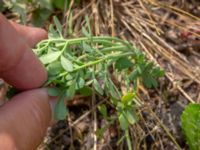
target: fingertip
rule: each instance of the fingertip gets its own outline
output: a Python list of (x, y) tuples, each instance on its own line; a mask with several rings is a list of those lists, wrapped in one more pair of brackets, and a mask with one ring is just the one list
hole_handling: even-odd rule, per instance
[(25, 51), (19, 62), (13, 67), (7, 70), (8, 71), (1, 72), (1, 77), (9, 84), (20, 90), (28, 90), (40, 87), (44, 84), (47, 79), (47, 72), (44, 66), (36, 57), (31, 51), (27, 50), (28, 51)]
[(44, 29), (31, 27), (25, 27), (23, 27), (28, 29), (26, 30), (30, 33), (25, 33), (25, 34), (21, 32), (21, 34), (23, 34), (26, 38), (30, 46), (30, 47), (34, 47), (37, 43), (44, 39), (47, 39), (48, 38), (48, 34), (47, 33)]
[(12, 25), (17, 31), (28, 43), (30, 47), (34, 47), (38, 42), (44, 39), (47, 39), (48, 38), (48, 34), (47, 31), (41, 28), (32, 27), (28, 26), (21, 25), (14, 22), (10, 21)]

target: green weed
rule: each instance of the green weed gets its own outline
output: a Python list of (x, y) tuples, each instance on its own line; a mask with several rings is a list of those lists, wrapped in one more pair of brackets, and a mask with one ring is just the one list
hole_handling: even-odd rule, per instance
[[(133, 125), (138, 121), (137, 112), (138, 103), (136, 97), (137, 86), (138, 80), (148, 88), (155, 87), (158, 85), (156, 79), (164, 75), (164, 71), (157, 67), (151, 62), (147, 61), (143, 53), (138, 50), (137, 48), (132, 46), (129, 42), (114, 37), (104, 36), (100, 37), (93, 36), (90, 28), (88, 20), (86, 16), (86, 26), (82, 30), (84, 37), (72, 39), (64, 39), (62, 35), (62, 27), (57, 18), (54, 18), (56, 29), (51, 25), (49, 32), (49, 38), (40, 42), (34, 50), (34, 51), (46, 68), (48, 72), (48, 80), (44, 86), (51, 86), (48, 91), (50, 96), (58, 96), (59, 100), (55, 108), (54, 117), (59, 120), (65, 119), (68, 112), (65, 106), (65, 99), (72, 99), (75, 94), (79, 92), (84, 95), (88, 95), (92, 94), (92, 89), (95, 89), (96, 94), (100, 96), (109, 97), (112, 104), (115, 108), (117, 113), (115, 119), (118, 119), (121, 128), (125, 133), (125, 137), (130, 150), (131, 146), (129, 134), (129, 125)], [(105, 119), (112, 123), (113, 119), (108, 118), (107, 106), (103, 105), (99, 106), (99, 110)], [(120, 81), (121, 86), (116, 86), (112, 79), (113, 76)], [(98, 131), (99, 135), (102, 132)]]
[(186, 138), (186, 140), (189, 146), (190, 150), (200, 150), (200, 105), (198, 104), (189, 104), (184, 111), (181, 116), (181, 121), (183, 132)]

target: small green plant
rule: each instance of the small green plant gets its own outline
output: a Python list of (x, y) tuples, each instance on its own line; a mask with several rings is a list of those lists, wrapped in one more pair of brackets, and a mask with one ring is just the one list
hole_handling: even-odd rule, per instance
[[(132, 125), (137, 122), (138, 118), (136, 112), (137, 106), (136, 94), (138, 81), (149, 88), (158, 86), (156, 79), (164, 75), (164, 71), (157, 67), (151, 62), (147, 61), (143, 53), (126, 41), (114, 37), (104, 36), (106, 37), (101, 37), (92, 36), (91, 30), (89, 24), (88, 17), (86, 17), (86, 26), (82, 30), (84, 37), (72, 39), (64, 39), (62, 35), (62, 27), (57, 18), (54, 18), (56, 29), (51, 25), (49, 32), (49, 38), (40, 42), (34, 50), (34, 51), (46, 68), (48, 72), (48, 80), (44, 86), (50, 87), (48, 91), (50, 96), (58, 96), (59, 99), (55, 108), (54, 117), (57, 119), (61, 120), (65, 119), (68, 112), (65, 105), (65, 99), (72, 99), (76, 93), (80, 93), (84, 95), (90, 95), (94, 89), (97, 95), (106, 97), (110, 97), (111, 102), (115, 107), (117, 113), (115, 119), (118, 119), (121, 129), (125, 132), (125, 136), (129, 149), (131, 149), (131, 144), (129, 134), (129, 125)], [(109, 120), (106, 106), (99, 106), (99, 110), (104, 117)], [(115, 84), (113, 80), (113, 77), (120, 82), (120, 86)]]
[[(52, 96), (66, 97), (68, 99), (72, 99), (76, 92), (90, 91), (92, 86), (99, 95), (111, 97), (113, 103), (119, 111), (123, 112), (123, 115), (119, 115), (120, 120), (127, 120), (123, 116), (129, 116), (133, 113), (125, 112), (125, 110), (133, 109), (132, 105), (135, 98), (135, 94), (137, 87), (137, 80), (142, 80), (147, 87), (157, 87), (156, 78), (163, 76), (164, 72), (150, 62), (147, 62), (143, 54), (129, 43), (120, 39), (112, 37), (98, 37), (92, 36), (89, 26), (87, 26), (89, 33), (86, 28), (83, 28), (83, 32), (86, 37), (71, 39), (64, 39), (62, 36), (62, 27), (57, 18), (53, 18), (56, 26), (56, 31), (51, 25), (49, 32), (49, 38), (40, 42), (34, 50), (36, 54), (47, 69), (49, 78), (45, 86), (55, 85), (54, 87), (49, 89), (49, 94)], [(119, 80), (124, 87), (122, 92), (121, 87), (117, 87), (112, 80), (112, 76)], [(59, 119), (64, 119), (66, 115), (57, 112), (55, 116)], [(64, 97), (58, 104), (63, 103), (58, 110), (62, 110), (64, 106)], [(133, 122), (132, 119), (128, 118), (129, 122)], [(122, 128), (126, 128), (122, 122)]]
[(184, 134), (186, 138), (186, 140), (189, 146), (190, 150), (200, 150), (200, 105), (198, 104), (189, 104), (184, 111), (181, 116), (181, 120), (182, 128)]

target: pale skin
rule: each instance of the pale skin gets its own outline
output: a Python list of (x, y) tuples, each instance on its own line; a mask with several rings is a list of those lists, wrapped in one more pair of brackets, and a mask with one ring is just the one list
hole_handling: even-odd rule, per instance
[(47, 32), (41, 29), (23, 26), (12, 22), (9, 22), (4, 16), (0, 14), (0, 78), (2, 78), (8, 83), (18, 89), (24, 91), (15, 96), (8, 102), (0, 108), (0, 149), (9, 150), (28, 150), (35, 149), (41, 142), (51, 121), (51, 111), (49, 101), (49, 97), (45, 89), (40, 88), (44, 83), (47, 79), (47, 73), (44, 67), (34, 54), (31, 49), (33, 46), (43, 39), (47, 38)]

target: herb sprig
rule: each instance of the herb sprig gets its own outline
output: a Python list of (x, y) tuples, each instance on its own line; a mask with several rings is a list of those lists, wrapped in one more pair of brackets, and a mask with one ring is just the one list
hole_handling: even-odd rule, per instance
[[(150, 88), (157, 86), (156, 78), (163, 76), (164, 74), (163, 70), (146, 60), (144, 54), (134, 47), (128, 42), (115, 37), (103, 36), (96, 37), (91, 35), (91, 30), (88, 25), (89, 33), (85, 27), (83, 32), (86, 37), (71, 39), (64, 39), (62, 35), (62, 27), (57, 18), (53, 18), (57, 29), (50, 25), (49, 35), (49, 39), (44, 40), (37, 44), (37, 46), (34, 51), (46, 68), (48, 72), (48, 80), (45, 85), (46, 86), (54, 85), (54, 87), (49, 89), (49, 94), (53, 96), (65, 97), (67, 99), (71, 99), (77, 92), (87, 90), (93, 87), (98, 94), (108, 96), (117, 100), (122, 100), (126, 95), (131, 93), (135, 94), (137, 87), (138, 80), (144, 83), (145, 86)], [(64, 101), (62, 97), (55, 108), (60, 107), (55, 113), (55, 117), (58, 119), (65, 119), (67, 111), (63, 111), (64, 107)], [(123, 90), (115, 85), (112, 78), (113, 76), (121, 82), (121, 86), (124, 86)], [(130, 99), (133, 100), (134, 96)]]
[[(116, 115), (119, 121), (121, 129), (125, 131), (125, 137), (126, 137), (129, 149), (131, 149), (130, 138), (129, 139), (128, 129), (129, 125), (137, 122), (138, 118), (136, 114), (137, 103), (136, 98), (138, 82), (149, 88), (158, 86), (156, 79), (164, 75), (164, 71), (152, 63), (147, 61), (143, 53), (126, 41), (114, 37), (104, 36), (92, 36), (90, 27), (87, 23), (88, 32), (84, 26), (82, 31), (85, 37), (70, 39), (64, 39), (62, 35), (62, 27), (58, 20), (54, 18), (56, 29), (52, 26), (50, 27), (49, 38), (40, 42), (34, 50), (34, 51), (46, 68), (48, 72), (48, 80), (44, 86), (50, 87), (48, 91), (50, 96), (58, 96), (59, 99), (55, 108), (54, 117), (59, 120), (65, 119), (68, 112), (66, 109), (65, 102), (66, 99), (72, 99), (77, 92), (87, 96), (91, 94), (94, 88), (96, 93), (102, 96), (110, 97), (111, 102), (115, 107), (117, 112)], [(107, 109), (104, 104), (103, 106), (99, 106), (100, 111), (105, 118), (107, 118)], [(119, 84), (117, 86), (116, 80)]]

